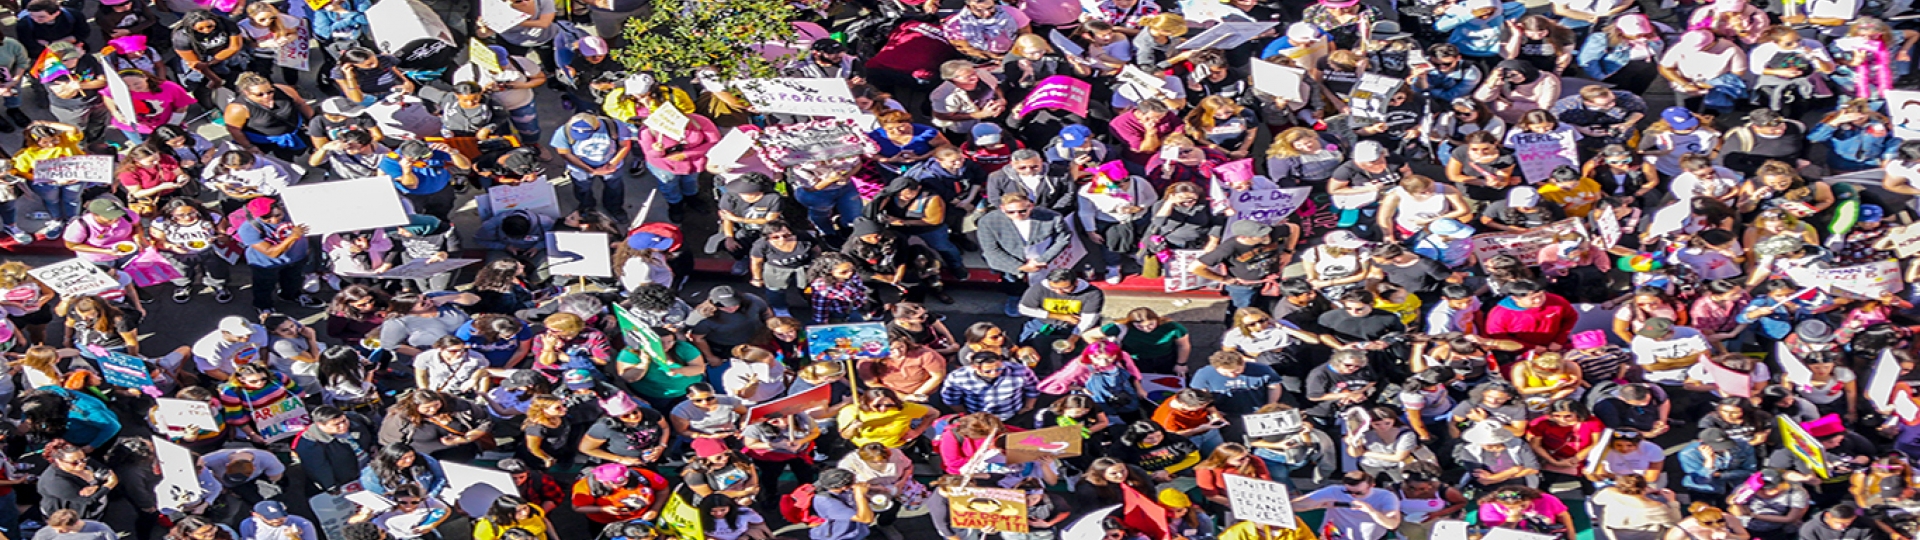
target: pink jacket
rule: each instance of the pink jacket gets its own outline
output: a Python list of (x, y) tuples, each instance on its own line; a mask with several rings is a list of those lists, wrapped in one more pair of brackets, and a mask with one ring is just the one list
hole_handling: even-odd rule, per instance
[[(647, 164), (674, 174), (693, 174), (706, 170), (706, 153), (716, 145), (721, 137), (719, 130), (711, 120), (703, 116), (689, 114), (683, 142), (657, 133), (652, 129), (641, 129), (638, 138), (638, 148), (643, 152)], [(676, 161), (667, 159), (667, 155), (674, 152), (685, 152), (686, 159)], [(656, 142), (667, 151), (655, 147)]]
[[(1077, 359), (1068, 363), (1052, 375), (1041, 381), (1038, 385), (1038, 390), (1043, 393), (1051, 395), (1062, 395), (1072, 392), (1075, 388), (1083, 386), (1090, 375), (1090, 365)], [(1121, 366), (1131, 373), (1135, 381), (1143, 380), (1140, 372), (1129, 355), (1121, 353)]]

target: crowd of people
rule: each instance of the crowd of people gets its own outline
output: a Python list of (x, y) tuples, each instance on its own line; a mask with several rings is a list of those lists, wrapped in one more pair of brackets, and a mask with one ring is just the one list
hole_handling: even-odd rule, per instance
[[(553, 516), (580, 516), (606, 539), (767, 540), (791, 523), (812, 540), (902, 539), (903, 520), (925, 520), (946, 540), (1059, 540), (1077, 522), (1109, 540), (1457, 540), (1503, 527), (1570, 540), (1910, 540), (1920, 536), (1920, 406), (1915, 403), (1913, 196), (1920, 195), (1920, 150), (1910, 106), (1918, 13), (1904, 0), (1556, 0), (1543, 8), (1493, 0), (963, 0), (805, 2), (801, 49), (776, 61), (777, 78), (816, 89), (805, 105), (850, 112), (825, 121), (768, 100), (735, 64), (646, 73), (618, 59), (628, 19), (654, 16), (650, 0), (407, 0), (434, 37), (398, 44), (379, 36), (395, 17), (365, 0), (28, 0), (0, 43), (0, 132), (23, 134), (0, 186), (0, 245), (62, 247), (118, 284), (78, 291), (22, 262), (1, 262), (0, 536), (19, 540), (415, 540), (470, 526), (475, 540), (558, 540)], [(393, 227), (316, 235), (287, 209), (286, 189), (373, 177), (391, 180), (406, 217)], [(1168, 315), (1106, 298), (1111, 286), (1156, 279), (1216, 287), (1229, 305), (1217, 348)], [(230, 303), (244, 284), (255, 316), (167, 322), (208, 332), (173, 351), (145, 346), (148, 304)], [(1026, 532), (956, 527), (950, 500), (974, 488), (1014, 489), (1027, 497)], [(550, 233), (606, 233), (610, 279), (558, 277)], [(966, 280), (997, 288), (1005, 311), (962, 328), (937, 311)], [(449, 487), (455, 466), (507, 472), (515, 487), (477, 511)], [(808, 342), (811, 329), (839, 323), (876, 323), (881, 341), (851, 357)], [(1252, 511), (1230, 475), (1291, 487), (1292, 524)], [(1009, 433), (1067, 427), (1081, 451), (1011, 458)], [(849, 121), (865, 134), (788, 149), (781, 133)], [(498, 190), (538, 194), (564, 182), (571, 203), (496, 205)], [(825, 405), (761, 415), (754, 408), (825, 387)], [(688, 290), (699, 257), (732, 263), (719, 285)], [(74, 162), (110, 155), (111, 175), (77, 176)], [(315, 505), (350, 500), (337, 523)]]

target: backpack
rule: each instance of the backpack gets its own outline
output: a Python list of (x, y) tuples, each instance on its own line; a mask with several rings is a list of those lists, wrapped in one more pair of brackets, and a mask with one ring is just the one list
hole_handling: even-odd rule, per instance
[(780, 498), (779, 510), (782, 517), (790, 523), (804, 524), (809, 528), (824, 524), (825, 520), (814, 513), (812, 509), (815, 490), (813, 484), (800, 484), (795, 490)]

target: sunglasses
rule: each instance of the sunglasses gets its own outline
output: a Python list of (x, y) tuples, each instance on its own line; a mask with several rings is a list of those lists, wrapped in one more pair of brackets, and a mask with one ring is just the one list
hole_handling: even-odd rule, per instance
[(704, 398), (689, 398), (689, 401), (696, 403), (708, 403), (717, 401), (717, 398), (709, 396)]
[(1704, 526), (1709, 526), (1709, 527), (1722, 525), (1726, 523), (1725, 519), (1720, 519), (1711, 521), (1703, 520), (1698, 523)]

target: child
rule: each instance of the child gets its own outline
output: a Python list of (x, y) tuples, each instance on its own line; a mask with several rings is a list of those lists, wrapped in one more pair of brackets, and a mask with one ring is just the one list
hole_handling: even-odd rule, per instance
[(867, 320), (867, 312), (870, 301), (870, 291), (859, 277), (854, 262), (845, 256), (828, 252), (818, 257), (809, 270), (809, 274), (812, 278), (807, 291), (813, 311), (813, 323), (824, 324), (831, 322), (861, 322)]

